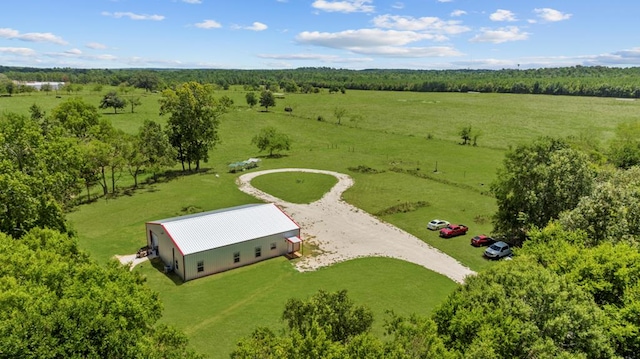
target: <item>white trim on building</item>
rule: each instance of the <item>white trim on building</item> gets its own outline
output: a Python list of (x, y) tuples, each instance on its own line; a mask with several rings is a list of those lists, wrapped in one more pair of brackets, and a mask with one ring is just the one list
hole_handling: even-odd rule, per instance
[(300, 227), (286, 214), (274, 204), (256, 204), (235, 207), (179, 217), (170, 218), (146, 223), (147, 241), (149, 247), (156, 252), (165, 264), (166, 268), (175, 272), (185, 281), (271, 258), (299, 251), (301, 246)]

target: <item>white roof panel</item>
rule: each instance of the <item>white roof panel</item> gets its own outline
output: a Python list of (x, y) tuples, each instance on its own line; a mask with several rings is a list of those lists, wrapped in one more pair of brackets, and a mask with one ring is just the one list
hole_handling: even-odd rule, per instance
[(184, 255), (186, 255), (272, 235), (299, 229), (298, 225), (287, 215), (274, 204), (259, 204), (255, 205), (248, 205), (178, 217), (149, 222), (162, 225)]

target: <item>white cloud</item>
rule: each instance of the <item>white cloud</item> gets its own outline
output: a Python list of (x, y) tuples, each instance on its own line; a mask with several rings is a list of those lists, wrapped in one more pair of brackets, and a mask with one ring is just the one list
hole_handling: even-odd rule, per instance
[(101, 49), (105, 49), (108, 47), (105, 45), (100, 43), (94, 42), (90, 42), (85, 45), (87, 48), (96, 49), (96, 50)]
[(267, 29), (268, 27), (267, 25), (259, 22), (254, 22), (251, 26), (247, 26), (233, 25), (232, 28), (235, 29), (249, 30), (254, 31), (263, 31)]
[(364, 47), (387, 46), (401, 46), (410, 43), (427, 39), (432, 39), (433, 35), (427, 34), (423, 34), (411, 31), (402, 31), (375, 29), (362, 29), (358, 30), (348, 30), (334, 33), (324, 32), (310, 32), (306, 31), (301, 33), (296, 36), (296, 40), (301, 43), (332, 48), (341, 48)]
[(488, 42), (496, 44), (513, 41), (517, 41), (526, 40), (530, 34), (525, 32), (520, 32), (519, 27), (511, 26), (497, 29), (489, 29), (485, 28), (481, 29), (481, 33), (473, 37), (470, 41), (473, 42)]
[(323, 11), (330, 12), (340, 12), (344, 13), (363, 12), (367, 13), (375, 11), (375, 7), (370, 5), (373, 1), (371, 0), (344, 0), (340, 1), (316, 0), (312, 3), (312, 7)]
[(263, 31), (267, 29), (268, 27), (267, 25), (259, 22), (254, 22), (252, 25), (252, 26), (246, 28), (247, 30), (258, 31)]
[(67, 45), (68, 43), (60, 37), (51, 33), (26, 33), (22, 34), (18, 31), (10, 28), (0, 28), (0, 38), (15, 39), (23, 41), (34, 42), (48, 42), (60, 45)]
[(397, 2), (391, 5), (391, 7), (395, 9), (403, 9), (405, 6), (405, 4), (401, 2)]
[[(438, 34), (457, 34), (470, 31), (470, 28), (462, 25), (460, 21), (450, 20), (446, 21), (435, 17), (428, 17), (414, 18), (409, 16), (389, 15), (376, 16), (372, 21), (376, 27), (412, 31), (423, 31)], [(446, 37), (443, 36), (439, 38), (435, 38), (435, 40), (446, 40)]]
[(468, 14), (467, 13), (467, 12), (463, 10), (453, 10), (455, 11), (451, 12), (450, 16), (455, 17), (457, 17)]
[(36, 55), (36, 52), (32, 49), (28, 48), (16, 47), (0, 47), (0, 53), (6, 54), (10, 54), (15, 55), (28, 57), (26, 56), (32, 56)]
[(108, 54), (102, 54), (96, 55), (84, 54), (78, 49), (73, 49), (62, 52), (56, 52), (46, 53), (45, 56), (52, 58), (63, 58), (67, 59), (72, 58), (80, 60), (91, 61), (114, 61), (118, 59), (116, 56)]
[(450, 47), (403, 47), (403, 45), (424, 40), (433, 40), (436, 36), (429, 34), (410, 31), (403, 31), (376, 29), (361, 29), (359, 30), (348, 30), (335, 33), (307, 32), (303, 32), (297, 35), (296, 39), (299, 43), (349, 51), (355, 53), (367, 55), (374, 55), (386, 57), (425, 57), (448, 56), (460, 56), (461, 53)]
[(165, 17), (162, 15), (158, 15), (138, 14), (130, 12), (117, 12), (111, 13), (106, 11), (101, 13), (103, 14), (101, 15), (116, 18), (121, 18), (126, 17), (132, 20), (143, 20), (162, 21)]
[(19, 31), (13, 29), (7, 28), (0, 28), (0, 37), (12, 39), (10, 38), (17, 38), (19, 35)]
[(202, 2), (202, 0), (181, 0), (184, 2), (190, 4), (201, 4)]
[(258, 57), (267, 59), (282, 60), (307, 61), (320, 61), (326, 63), (355, 63), (370, 62), (374, 60), (372, 58), (364, 57), (344, 57), (332, 55), (316, 54), (286, 54), (282, 55), (272, 54), (259, 54)]
[(533, 10), (537, 15), (540, 18), (544, 21), (549, 22), (556, 22), (560, 21), (567, 20), (571, 18), (572, 14), (566, 14), (554, 9), (548, 8), (538, 8)]
[(451, 47), (406, 47), (384, 46), (379, 47), (367, 48), (361, 48), (355, 47), (350, 49), (350, 51), (361, 54), (370, 55), (374, 55), (383, 57), (412, 58), (437, 57), (453, 57), (462, 56), (463, 54), (457, 50)]
[(508, 10), (500, 9), (498, 9), (498, 10), (490, 15), (490, 19), (493, 21), (505, 21), (510, 22), (517, 21), (517, 20), (514, 13)]
[(221, 24), (214, 20), (204, 20), (203, 22), (197, 23), (195, 25), (196, 27), (204, 29), (221, 28), (222, 26)]
[(453, 2), (453, 0), (436, 0), (441, 3), (446, 3)]

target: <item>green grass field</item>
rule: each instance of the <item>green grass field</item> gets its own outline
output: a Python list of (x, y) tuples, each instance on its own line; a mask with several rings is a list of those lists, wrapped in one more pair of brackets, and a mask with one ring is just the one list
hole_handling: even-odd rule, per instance
[(274, 173), (256, 177), (250, 182), (253, 186), (276, 197), (291, 203), (307, 204), (318, 200), (337, 183), (337, 179), (332, 176), (323, 174), (296, 172), (289, 173)]
[(320, 290), (335, 291), (347, 288), (351, 299), (356, 303), (365, 305), (373, 311), (375, 320), (373, 332), (382, 336), (386, 309), (396, 313), (428, 315), (457, 285), (450, 280), (414, 264), (387, 258), (367, 258), (345, 262), (313, 272), (298, 273), (285, 258), (276, 258), (249, 266), (184, 283), (177, 284), (170, 278), (161, 273), (148, 262), (135, 269), (148, 278), (148, 284), (159, 293), (165, 309), (162, 321), (178, 326), (190, 337), (195, 349), (214, 358), (227, 358), (238, 339), (247, 336), (258, 326), (267, 326), (275, 330), (282, 327), (281, 317), (288, 298), (307, 298)]
[[(288, 94), (267, 112), (246, 106), (243, 91), (233, 89), (216, 93), (232, 97), (237, 107), (222, 118), (220, 129), (221, 143), (213, 150), (204, 172), (176, 177), (159, 183), (143, 184), (140, 189), (107, 200), (102, 199), (77, 207), (68, 217), (78, 234), (81, 246), (99, 261), (106, 261), (114, 255), (133, 253), (145, 243), (144, 222), (183, 214), (258, 202), (237, 189), (235, 179), (240, 175), (227, 173), (227, 164), (259, 156), (262, 160), (259, 169), (298, 167), (337, 171), (353, 176), (356, 184), (343, 195), (346, 201), (370, 213), (379, 213), (401, 204), (422, 201), (428, 204), (411, 212), (381, 215), (381, 219), (404, 229), (477, 271), (492, 265), (481, 257), (482, 249), (469, 246), (469, 238), (477, 233), (491, 234), (490, 217), (495, 210), (495, 200), (487, 193), (507, 148), (543, 135), (562, 137), (580, 136), (604, 142), (610, 139), (619, 124), (637, 120), (640, 102), (604, 98), (562, 97), (531, 95), (349, 91), (345, 94)], [(139, 269), (148, 279), (149, 285), (158, 291), (165, 307), (163, 321), (184, 329), (197, 349), (214, 358), (226, 357), (236, 341), (257, 326), (278, 327), (286, 299), (293, 297), (308, 297), (320, 288), (331, 290), (347, 289), (355, 301), (370, 306), (376, 314), (375, 332), (380, 335), (384, 309), (392, 309), (402, 313), (429, 313), (456, 285), (451, 281), (415, 265), (388, 259), (358, 259), (310, 273), (296, 273), (285, 259), (277, 259), (178, 285), (148, 264)], [(255, 178), (254, 184), (266, 191), (289, 201), (306, 203), (320, 197), (331, 185), (332, 177), (297, 175), (284, 178), (278, 174)], [(143, 103), (134, 113), (111, 114), (113, 109), (99, 110), (119, 128), (134, 134), (146, 118), (164, 123), (158, 112), (159, 94), (139, 93)], [(292, 149), (279, 158), (270, 158), (250, 144), (252, 137), (265, 126), (273, 126), (292, 137)], [(28, 107), (36, 103), (48, 112), (67, 96), (33, 94), (0, 99), (0, 110), (28, 114)], [(440, 218), (470, 226), (469, 235), (445, 240), (425, 228), (432, 218)], [(481, 132), (477, 147), (459, 145), (459, 129), (469, 125)], [(334, 108), (346, 108), (347, 114), (338, 126), (333, 115)], [(80, 93), (88, 102), (99, 105), (101, 94)], [(380, 173), (370, 174), (349, 170), (359, 166), (371, 167)], [(122, 187), (131, 186), (132, 180), (124, 175), (117, 184)], [(291, 114), (283, 112), (285, 105), (294, 108)]]

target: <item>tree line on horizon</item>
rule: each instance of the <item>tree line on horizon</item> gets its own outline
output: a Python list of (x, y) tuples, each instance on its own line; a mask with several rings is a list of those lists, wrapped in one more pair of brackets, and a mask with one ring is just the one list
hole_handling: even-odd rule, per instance
[(471, 69), (449, 70), (370, 69), (364, 70), (355, 70), (315, 67), (280, 70), (200, 69), (101, 69), (12, 67), (0, 66), (0, 93), (11, 92), (6, 89), (12, 81), (57, 81), (75, 84), (98, 84), (118, 86), (124, 83), (151, 91), (160, 91), (168, 87), (172, 88), (182, 83), (192, 81), (211, 84), (224, 88), (240, 85), (248, 89), (268, 88), (292, 93), (299, 92), (312, 92), (317, 88), (332, 89), (430, 92), (471, 92), (504, 93), (634, 98), (640, 98), (640, 67), (621, 68), (598, 66), (581, 66), (529, 69), (475, 70)]

